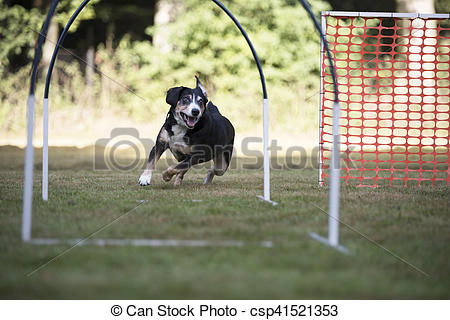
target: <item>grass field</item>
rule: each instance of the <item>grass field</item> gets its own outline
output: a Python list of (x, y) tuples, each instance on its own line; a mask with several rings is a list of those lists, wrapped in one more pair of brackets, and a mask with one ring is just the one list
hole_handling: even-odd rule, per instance
[[(280, 203), (276, 208), (256, 199), (262, 188), (262, 172), (258, 170), (231, 170), (207, 187), (201, 185), (206, 173), (198, 170), (188, 173), (181, 187), (175, 188), (161, 180), (161, 170), (154, 174), (151, 187), (140, 187), (137, 182), (140, 172), (94, 172), (90, 160), (69, 149), (59, 153), (50, 152), (50, 201), (44, 204), (40, 199), (40, 171), (35, 172), (33, 237), (82, 238), (137, 206), (137, 200), (148, 200), (129, 214), (99, 233), (94, 238), (124, 238), (242, 240), (248, 244), (240, 248), (206, 247), (197, 248), (181, 247), (76, 247), (31, 275), (26, 275), (66, 249), (67, 245), (41, 246), (20, 243), (23, 150), (1, 147), (0, 154), (0, 298), (113, 299), (168, 299), (172, 298), (207, 299), (231, 298), (240, 299), (344, 299), (349, 298), (374, 299), (409, 299), (450, 298), (450, 187), (421, 187), (342, 188), (341, 215), (343, 221), (429, 275), (425, 276), (355, 232), (341, 225), (341, 242), (354, 254), (346, 256), (312, 240), (307, 233), (311, 231), (326, 235), (327, 216), (315, 206), (327, 210), (327, 189), (317, 187), (317, 173), (314, 169), (291, 170), (273, 170), (272, 175), (272, 198)], [(274, 245), (271, 249), (257, 245), (261, 240), (272, 240)]]

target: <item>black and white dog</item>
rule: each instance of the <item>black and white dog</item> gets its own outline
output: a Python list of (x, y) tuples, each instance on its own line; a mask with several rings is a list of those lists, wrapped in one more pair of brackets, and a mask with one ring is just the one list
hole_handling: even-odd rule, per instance
[(196, 76), (196, 88), (176, 87), (167, 90), (166, 102), (171, 106), (165, 122), (158, 135), (155, 146), (151, 150), (145, 170), (139, 179), (139, 184), (145, 186), (150, 184), (153, 171), (158, 160), (165, 150), (169, 148), (179, 163), (168, 168), (162, 174), (163, 179), (167, 182), (175, 176), (174, 186), (180, 185), (186, 172), (193, 165), (213, 160), (214, 164), (208, 172), (204, 184), (210, 183), (215, 175), (221, 176), (225, 173), (230, 163), (233, 150), (234, 136), (234, 128), (229, 120), (220, 114), (219, 110), (212, 102), (208, 102), (208, 96), (204, 87)]

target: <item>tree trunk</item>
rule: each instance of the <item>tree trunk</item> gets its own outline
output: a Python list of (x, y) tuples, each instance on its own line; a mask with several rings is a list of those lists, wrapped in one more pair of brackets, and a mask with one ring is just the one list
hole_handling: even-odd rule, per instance
[(95, 56), (94, 39), (94, 28), (92, 24), (90, 24), (87, 29), (87, 42), (88, 48), (86, 54), (86, 67), (85, 72), (86, 76), (87, 94), (87, 104), (92, 106), (93, 100), (93, 93), (94, 71), (94, 64), (95, 64), (94, 60)]
[[(424, 40), (424, 36), (429, 39), (437, 36), (436, 24), (436, 20), (431, 20), (415, 19), (411, 21), (412, 26), (411, 33), (409, 36), (409, 49), (406, 53), (407, 57), (407, 68), (403, 71), (405, 75), (411, 75), (413, 78), (409, 80), (409, 84), (417, 87), (421, 86), (424, 87), (422, 93), (426, 97), (423, 97), (422, 103), (434, 93), (433, 87), (434, 83), (433, 79), (435, 75), (434, 71), (423, 71), (422, 66), (423, 62), (432, 62), (429, 60), (424, 60), (424, 57), (428, 54), (433, 53), (433, 48), (428, 47), (422, 47)], [(434, 0), (396, 0), (397, 12), (416, 13), (435, 13)], [(404, 22), (406, 28), (409, 23), (406, 18)]]
[[(105, 59), (107, 60), (101, 62), (102, 69), (101, 78), (101, 98), (100, 98), (102, 110), (106, 110), (110, 109), (111, 96), (111, 81), (106, 74), (113, 75), (113, 68), (109, 59)], [(109, 24), (106, 31), (106, 39), (105, 48), (108, 55), (112, 57), (113, 51), (114, 28), (113, 24)]]
[(53, 52), (59, 37), (59, 27), (57, 22), (52, 19), (49, 26), (45, 42), (43, 46), (42, 57), (42, 65), (45, 71), (48, 67), (50, 63)]
[[(59, 27), (57, 22), (52, 19), (48, 28), (46, 38), (43, 47), (42, 52), (41, 65), (44, 70), (48, 69), (49, 64), (55, 47), (59, 37)], [(37, 8), (44, 12), (47, 12), (53, 0), (33, 0), (32, 4), (34, 8)]]
[(172, 48), (169, 41), (169, 24), (174, 21), (180, 13), (184, 6), (184, 0), (158, 0), (156, 6), (156, 12), (154, 18), (154, 24), (156, 28), (155, 33), (153, 38), (153, 42), (154, 46), (158, 47), (161, 51), (166, 52), (170, 51)]
[(435, 13), (434, 0), (396, 0), (397, 10), (397, 12), (414, 13)]

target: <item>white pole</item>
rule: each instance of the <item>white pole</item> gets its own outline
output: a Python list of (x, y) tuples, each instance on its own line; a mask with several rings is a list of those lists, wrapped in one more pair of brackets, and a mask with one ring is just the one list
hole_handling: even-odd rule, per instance
[(264, 169), (264, 201), (270, 201), (270, 171), (269, 148), (268, 136), (269, 132), (269, 103), (268, 99), (263, 99), (263, 132), (264, 162), (263, 161)]
[(329, 217), (328, 240), (331, 246), (338, 246), (339, 242), (339, 203), (340, 181), (340, 107), (338, 102), (335, 102), (333, 108), (333, 125), (332, 129), (333, 137), (333, 144), (331, 162), (330, 183), (329, 206)]
[(47, 202), (48, 199), (48, 111), (49, 107), (48, 106), (48, 98), (44, 98), (43, 105), (43, 138), (42, 171), (42, 199)]
[(31, 241), (31, 232), (32, 210), (33, 186), (33, 178), (34, 156), (33, 141), (34, 121), (34, 117), (35, 99), (34, 95), (29, 95), (28, 99), (27, 118), (27, 142), (25, 154), (24, 177), (23, 205), (22, 220), (22, 241), (27, 242)]
[[(323, 128), (322, 123), (322, 119), (324, 92), (324, 86), (323, 63), (323, 56), (325, 51), (324, 46), (323, 38), (321, 36), (320, 62), (320, 90), (319, 113), (319, 140), (318, 147), (319, 145), (318, 166), (318, 182), (320, 187), (324, 187), (324, 183), (322, 179), (323, 170), (322, 147), (321, 140)], [(322, 11), (321, 21), (322, 25), (321, 27), (323, 32), (327, 31), (326, 30), (326, 19)]]

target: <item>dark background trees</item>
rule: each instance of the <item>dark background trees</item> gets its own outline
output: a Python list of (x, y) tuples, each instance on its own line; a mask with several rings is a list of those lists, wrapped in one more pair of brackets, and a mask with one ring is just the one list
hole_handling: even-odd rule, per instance
[[(151, 0), (147, 1), (137, 0), (93, 0), (90, 5), (89, 14), (81, 14), (77, 27), (72, 27), (71, 32), (65, 42), (65, 47), (75, 51), (79, 55), (85, 54), (89, 50), (107, 42), (113, 32), (113, 48), (125, 35), (136, 41), (144, 40), (152, 41), (152, 35), (146, 32), (147, 28), (156, 24), (161, 26), (160, 32), (154, 35), (156, 44), (163, 47), (167, 47), (167, 33), (164, 29), (164, 25), (174, 21), (183, 6), (184, 0)], [(8, 57), (8, 64), (2, 60), (2, 64), (14, 69), (30, 59), (30, 52), (25, 44), (29, 38), (35, 38), (36, 34), (30, 34), (26, 27), (36, 28), (42, 20), (52, 0), (0, 0), (3, 12), (0, 17), (0, 32), (4, 37), (4, 41), (8, 41), (7, 33), (13, 33), (16, 40), (7, 54), (2, 53)], [(428, 1), (406, 0), (381, 0), (377, 1), (365, 0), (327, 0), (333, 10), (362, 11), (413, 11), (417, 8), (422, 9), (435, 8), (439, 12), (448, 12), (450, 8), (449, 2), (445, 0)], [(62, 0), (58, 6), (58, 16), (53, 21), (48, 34), (49, 42), (56, 42), (64, 23), (80, 2), (79, 0)], [(17, 21), (17, 25), (6, 18), (7, 10), (14, 16), (25, 20), (24, 29), (19, 27), (24, 21)], [(44, 50), (43, 62), (48, 60), (52, 50)], [(290, 0), (285, 2), (297, 3), (297, 1)], [(51, 46), (48, 42), (45, 47), (50, 48)]]
[[(247, 45), (231, 21), (211, 1), (187, 0), (92, 0), (73, 25), (60, 51), (52, 80), (52, 90), (55, 94), (54, 108), (64, 114), (78, 109), (80, 128), (88, 133), (89, 121), (85, 121), (87, 113), (94, 119), (100, 112), (103, 118), (108, 119), (107, 113), (132, 121), (145, 121), (150, 117), (157, 117), (165, 112), (164, 94), (168, 87), (179, 83), (190, 84), (195, 73), (201, 77), (213, 96), (225, 104), (236, 105), (225, 112), (244, 130), (251, 130), (259, 119), (260, 84)], [(314, 132), (317, 115), (317, 94), (319, 79), (319, 41), (312, 24), (297, 0), (235, 0), (224, 2), (244, 25), (256, 47), (261, 58), (274, 102), (271, 106), (276, 123), (292, 123), (291, 117), (302, 119), (302, 131)], [(37, 37), (51, 0), (0, 0), (0, 71), (3, 81), (0, 91), (0, 131), (13, 134), (23, 129), (25, 117), (23, 103), (26, 99), (28, 75)], [(328, 0), (310, 0), (317, 16), (321, 10), (376, 11), (415, 10), (411, 0), (405, 8), (403, 0)], [(59, 34), (80, 0), (61, 0), (48, 34), (39, 71), (37, 94), (41, 94), (42, 80)], [(436, 12), (448, 12), (450, 6), (447, 0), (435, 0)], [(64, 125), (64, 118), (57, 121), (63, 129), (73, 124)]]

